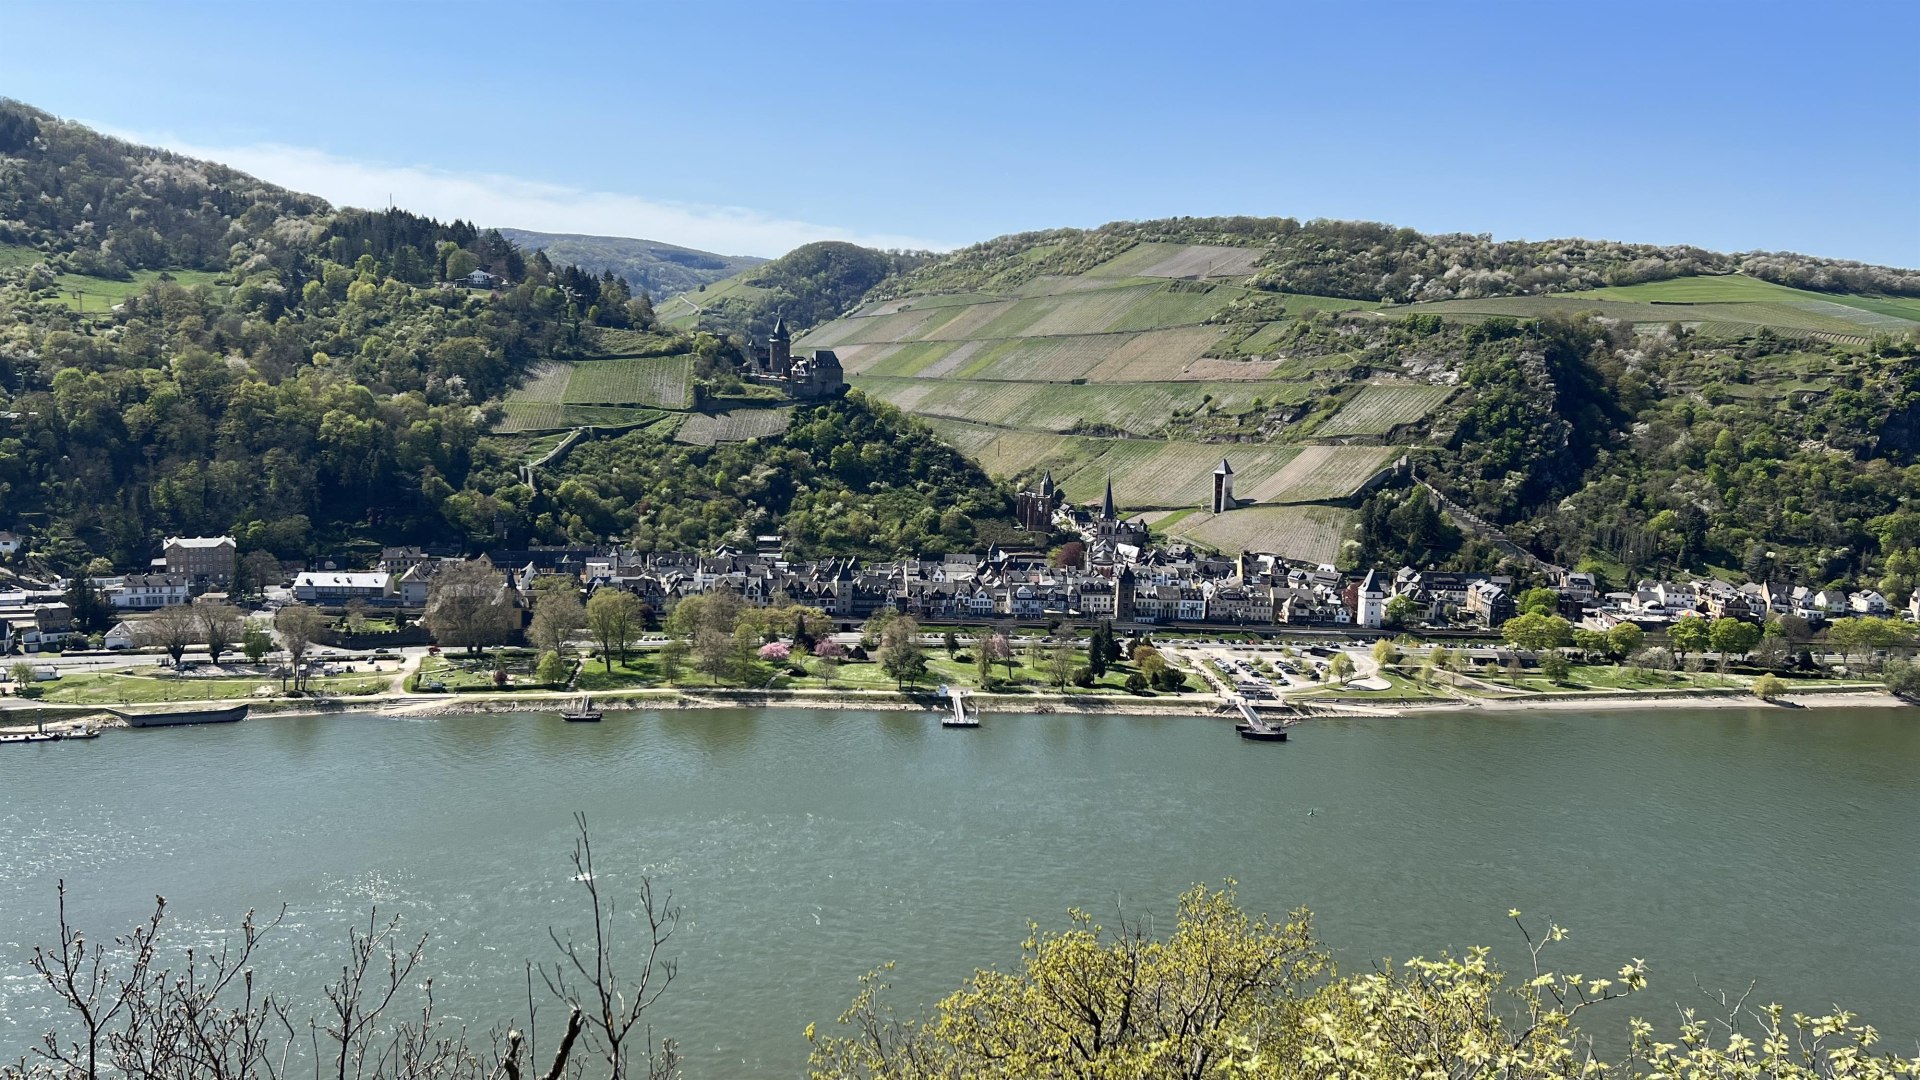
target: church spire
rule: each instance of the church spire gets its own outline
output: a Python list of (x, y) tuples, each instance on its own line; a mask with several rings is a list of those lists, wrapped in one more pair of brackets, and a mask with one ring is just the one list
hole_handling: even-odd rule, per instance
[(1106, 521), (1117, 521), (1117, 514), (1110, 472), (1107, 477), (1105, 492), (1102, 509), (1102, 519)]

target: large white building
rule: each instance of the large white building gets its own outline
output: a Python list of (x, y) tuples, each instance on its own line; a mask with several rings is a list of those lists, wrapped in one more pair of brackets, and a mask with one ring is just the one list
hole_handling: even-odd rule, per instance
[(384, 599), (392, 595), (392, 575), (384, 571), (366, 572), (312, 571), (300, 573), (296, 578), (293, 587), (294, 597), (303, 602), (344, 602), (356, 599)]

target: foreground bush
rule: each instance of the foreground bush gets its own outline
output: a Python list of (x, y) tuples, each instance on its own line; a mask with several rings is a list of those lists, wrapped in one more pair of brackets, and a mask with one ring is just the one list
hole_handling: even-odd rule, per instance
[(980, 972), (923, 1018), (899, 1019), (882, 1002), (882, 972), (868, 976), (835, 1035), (808, 1029), (814, 1080), (1068, 1077), (1108, 1080), (1243, 1078), (1354, 1080), (1477, 1080), (1621, 1076), (1665, 1080), (1881, 1080), (1920, 1076), (1920, 1059), (1872, 1055), (1878, 1034), (1848, 1014), (1813, 1017), (1729, 1002), (1721, 1016), (1684, 1013), (1678, 1034), (1663, 1041), (1645, 1021), (1631, 1019), (1629, 1047), (1616, 1060), (1603, 1060), (1576, 1019), (1586, 1010), (1645, 989), (1645, 966), (1637, 959), (1606, 979), (1553, 971), (1542, 964), (1546, 947), (1565, 938), (1559, 926), (1537, 939), (1511, 912), (1529, 947), (1531, 966), (1515, 979), (1479, 948), (1459, 957), (1421, 958), (1356, 976), (1336, 977), (1302, 910), (1280, 925), (1248, 917), (1231, 892), (1196, 888), (1182, 897), (1174, 930), (1164, 941), (1152, 940), (1134, 923), (1110, 933), (1076, 911), (1065, 930), (1030, 934), (1015, 973)]

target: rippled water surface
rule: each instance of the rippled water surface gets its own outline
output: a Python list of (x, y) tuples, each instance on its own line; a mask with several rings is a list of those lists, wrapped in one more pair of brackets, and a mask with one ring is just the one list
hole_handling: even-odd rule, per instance
[(125, 929), (164, 893), (179, 945), (215, 939), (248, 909), (289, 909), (265, 968), (307, 986), (335, 966), (346, 925), (376, 907), (433, 936), (428, 957), (447, 1008), (483, 1029), (524, 999), (523, 962), (550, 958), (547, 928), (579, 924), (568, 856), (572, 811), (590, 815), (609, 885), (646, 871), (685, 905), (680, 974), (659, 1025), (682, 1042), (693, 1077), (798, 1075), (808, 1021), (829, 1021), (853, 994), (858, 974), (893, 959), (903, 1002), (931, 1000), (977, 966), (1011, 961), (1029, 916), (1048, 921), (1069, 906), (1163, 913), (1186, 884), (1237, 878), (1246, 905), (1276, 912), (1305, 903), (1345, 965), (1484, 943), (1512, 952), (1509, 906), (1573, 927), (1568, 963), (1594, 972), (1643, 955), (1655, 974), (1653, 1016), (1705, 987), (1744, 988), (1809, 1009), (1843, 1001), (1911, 1049), (1920, 1018), (1920, 725), (1911, 711), (1721, 711), (1315, 722), (1287, 745), (1243, 745), (1223, 722), (1189, 719), (989, 716), (982, 731), (943, 731), (931, 715), (768, 711), (613, 714), (597, 727), (540, 716), (265, 719), (230, 726), (113, 733), (92, 743), (0, 748), (0, 1058), (15, 1058), (44, 1022), (46, 1001), (25, 976), (24, 955), (51, 936), (55, 879), (68, 879), (79, 921), (95, 931)]

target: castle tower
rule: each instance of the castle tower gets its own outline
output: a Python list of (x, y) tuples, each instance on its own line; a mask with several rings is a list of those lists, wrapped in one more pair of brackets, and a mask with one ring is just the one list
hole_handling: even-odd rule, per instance
[(1228, 460), (1223, 456), (1213, 474), (1213, 494), (1212, 513), (1219, 514), (1233, 509), (1237, 506), (1233, 493), (1233, 470)]
[(771, 373), (784, 377), (789, 374), (791, 367), (791, 338), (783, 317), (777, 317), (775, 325), (769, 337), (768, 364)]

